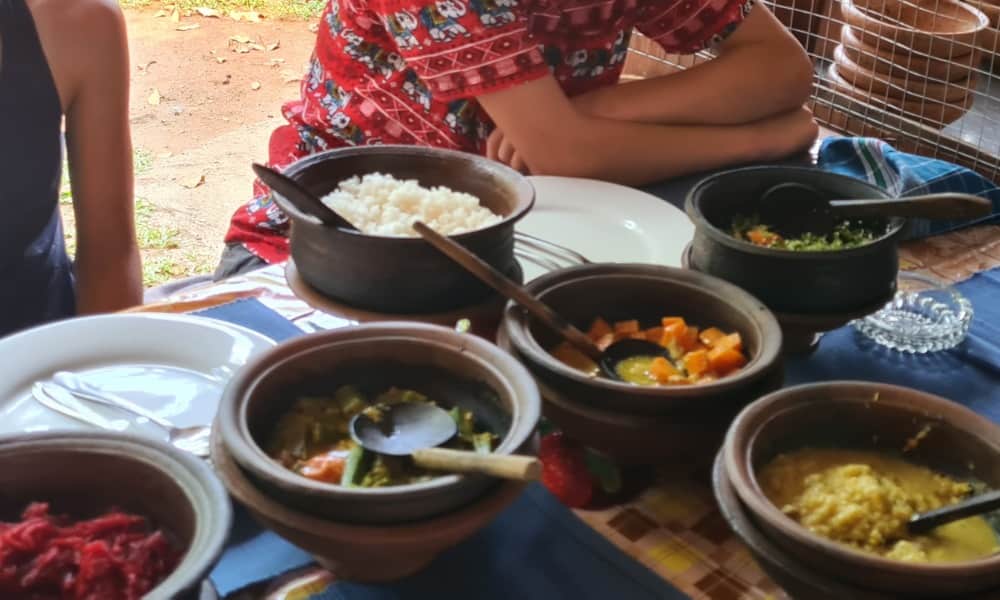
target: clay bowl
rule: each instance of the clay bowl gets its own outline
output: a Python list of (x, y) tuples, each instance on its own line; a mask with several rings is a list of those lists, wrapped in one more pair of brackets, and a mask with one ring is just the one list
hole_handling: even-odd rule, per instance
[(888, 300), (894, 295), (898, 268), (897, 246), (905, 221), (893, 218), (886, 226), (886, 233), (871, 244), (848, 250), (825, 252), (796, 252), (760, 247), (735, 238), (729, 234), (732, 217), (755, 214), (757, 202), (765, 190), (779, 183), (790, 182), (806, 184), (837, 198), (885, 198), (886, 192), (859, 180), (809, 167), (763, 166), (730, 170), (709, 176), (694, 186), (687, 197), (685, 210), (696, 227), (689, 258), (691, 269), (721, 278), (742, 288), (759, 299), (774, 312), (801, 315), (825, 315), (849, 313)]
[(841, 447), (899, 454), (909, 440), (922, 431), (927, 431), (913, 450), (906, 453), (906, 459), (960, 479), (973, 478), (993, 488), (1000, 486), (1000, 427), (964, 407), (945, 399), (906, 388), (870, 382), (828, 382), (789, 388), (770, 394), (745, 409), (733, 422), (722, 449), (725, 471), (739, 499), (767, 537), (809, 569), (843, 581), (896, 597), (960, 597), (1000, 585), (1000, 553), (977, 561), (945, 564), (924, 564), (895, 561), (857, 551), (820, 537), (790, 519), (765, 497), (756, 477), (756, 470), (779, 454), (805, 447)]
[[(481, 302), (491, 294), (490, 289), (419, 237), (409, 238), (376, 236), (324, 226), (316, 219), (289, 207), (288, 215), (291, 220), (290, 252), (301, 275), (309, 285), (338, 302), (368, 311), (414, 314), (445, 311)], [(424, 187), (443, 186), (476, 196), (484, 206), (505, 218), (498, 224), (452, 237), (491, 265), (508, 274), (514, 270), (514, 225), (534, 204), (534, 190), (527, 178), (501, 164), (476, 155), (427, 147), (386, 145), (345, 148), (315, 154), (296, 161), (285, 170), (286, 174), (320, 197), (334, 190), (344, 179), (376, 172), (393, 175), (398, 179), (417, 179)]]
[(935, 127), (940, 128), (957, 120), (970, 110), (974, 101), (974, 96), (969, 95), (958, 101), (950, 102), (938, 102), (931, 100), (907, 100), (891, 97), (879, 97), (870, 93), (867, 89), (854, 86), (840, 75), (839, 65), (834, 64), (829, 67), (827, 77), (835, 89), (842, 93), (873, 106), (895, 112), (899, 112), (906, 116)]
[(347, 487), (310, 480), (286, 469), (262, 450), (278, 418), (302, 395), (330, 395), (342, 384), (367, 385), (381, 389), (393, 385), (418, 390), (445, 407), (460, 406), (471, 410), (482, 423), (501, 438), (495, 452), (507, 455), (524, 449), (531, 440), (541, 410), (538, 389), (527, 370), (495, 346), (475, 336), (433, 325), (405, 322), (386, 322), (336, 329), (287, 341), (251, 361), (231, 380), (223, 395), (215, 425), (233, 458), (263, 492), (296, 510), (345, 523), (382, 524), (418, 520), (446, 513), (474, 500), (495, 482), (484, 476), (446, 474), (425, 482), (380, 488)]
[[(571, 438), (614, 459), (620, 465), (628, 466), (681, 464), (686, 469), (707, 464), (708, 460), (720, 447), (727, 425), (727, 418), (732, 418), (732, 412), (706, 419), (701, 411), (675, 411), (661, 415), (656, 415), (601, 408), (577, 401), (547, 384), (541, 373), (536, 378), (542, 394), (543, 414)], [(760, 395), (780, 387), (783, 381), (783, 369), (779, 366), (772, 370), (751, 395)], [(513, 354), (525, 364), (530, 361), (516, 352), (502, 328), (498, 335), (498, 345)]]
[(852, 27), (846, 25), (841, 28), (841, 40), (844, 52), (849, 59), (863, 69), (915, 81), (922, 79), (939, 83), (947, 81), (956, 82), (970, 79), (976, 62), (975, 53), (971, 52), (962, 56), (954, 56), (946, 60), (917, 55), (910, 49), (885, 39), (879, 39), (876, 46), (870, 46), (860, 40)]
[[(750, 360), (744, 368), (715, 382), (700, 385), (644, 387), (599, 377), (591, 377), (564, 364), (548, 352), (560, 339), (514, 304), (507, 305), (501, 325), (500, 343), (526, 366), (541, 386), (554, 392), (545, 397), (547, 415), (582, 441), (629, 462), (655, 462), (654, 457), (676, 456), (699, 444), (714, 447), (731, 418), (744, 404), (780, 385), (782, 378), (780, 351), (781, 331), (770, 312), (750, 295), (719, 279), (688, 270), (648, 265), (614, 264), (594, 264), (553, 271), (528, 283), (528, 289), (579, 327), (586, 328), (597, 315), (609, 320), (634, 319), (652, 323), (667, 315), (679, 315), (701, 327), (713, 326), (740, 333)], [(656, 451), (644, 447), (639, 435), (647, 442), (655, 440)]]
[[(435, 313), (424, 313), (416, 315), (382, 313), (362, 310), (335, 301), (317, 290), (304, 281), (293, 260), (288, 260), (285, 267), (285, 277), (289, 287), (296, 296), (311, 306), (326, 313), (357, 323), (393, 321), (414, 321), (439, 325), (453, 328), (459, 320), (468, 319), (471, 325), (469, 332), (489, 340), (495, 340), (506, 299), (496, 294), (490, 295), (477, 304)], [(519, 264), (515, 262), (515, 270), (510, 275), (511, 279), (519, 283), (523, 283), (523, 272)]]
[(967, 55), (981, 45), (979, 38), (989, 26), (989, 18), (976, 8), (953, 0), (940, 0), (924, 3), (907, 0), (844, 0), (841, 5), (844, 19), (861, 41), (869, 46), (877, 47), (881, 40), (888, 40), (917, 52), (943, 59)]
[(896, 98), (906, 102), (962, 103), (967, 99), (972, 85), (969, 78), (952, 83), (934, 83), (922, 77), (899, 77), (882, 74), (863, 68), (849, 58), (843, 46), (838, 44), (834, 52), (834, 61), (836, 65), (836, 73), (846, 82), (856, 88), (864, 91), (871, 96), (878, 98)]
[(381, 582), (399, 579), (422, 570), (440, 553), (466, 539), (486, 525), (516, 499), (523, 489), (523, 483), (509, 482), (495, 486), (474, 501), (445, 515), (402, 524), (384, 526), (359, 524), (325, 519), (289, 506), (280, 496), (273, 496), (258, 487), (227, 451), (220, 435), (212, 434), (211, 457), (218, 474), (231, 494), (261, 525), (313, 555), (319, 564), (334, 574), (337, 579), (365, 582)]
[(114, 507), (147, 517), (154, 527), (161, 528), (185, 551), (176, 570), (146, 596), (151, 600), (198, 599), (204, 580), (221, 554), (228, 535), (232, 517), (230, 504), (226, 491), (206, 464), (158, 441), (119, 433), (57, 431), (0, 437), (0, 521), (17, 521), (26, 505), (35, 501), (48, 501), (52, 514), (65, 514), (79, 518), (94, 517)]

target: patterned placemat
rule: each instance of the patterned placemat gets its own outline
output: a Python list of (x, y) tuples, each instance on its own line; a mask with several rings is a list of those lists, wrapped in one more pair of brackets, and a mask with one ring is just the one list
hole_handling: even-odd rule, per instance
[(1000, 225), (982, 225), (929, 238), (907, 242), (900, 247), (900, 265), (902, 269), (925, 274), (954, 283), (967, 279), (976, 273), (1000, 266)]

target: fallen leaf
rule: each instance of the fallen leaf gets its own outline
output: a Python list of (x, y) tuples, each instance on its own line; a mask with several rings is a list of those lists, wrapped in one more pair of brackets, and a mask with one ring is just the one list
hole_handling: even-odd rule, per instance
[(190, 23), (192, 24), (187, 24), (179, 26), (175, 29), (178, 31), (188, 31), (200, 28), (200, 25), (196, 23)]
[(250, 52), (250, 48), (245, 46), (241, 46), (234, 48), (234, 52), (241, 54), (246, 54)]
[(251, 43), (247, 46), (252, 49), (254, 50), (261, 51), (261, 52), (265, 51), (265, 47), (263, 45), (256, 43)]
[(255, 91), (260, 89), (261, 85), (259, 81), (255, 81), (251, 83), (251, 89)]
[(189, 177), (181, 181), (182, 186), (188, 189), (193, 189), (199, 187), (205, 183), (205, 174)]
[(152, 60), (143, 65), (137, 65), (137, 69), (140, 73), (145, 74), (148, 72), (149, 67), (157, 62), (158, 61)]
[(227, 74), (225, 78), (222, 83), (223, 85), (227, 85), (230, 83), (231, 79), (231, 74)]
[(258, 23), (261, 19), (261, 14), (254, 11), (230, 11), (229, 16), (236, 21), (244, 21), (252, 23)]
[(219, 56), (215, 57), (216, 60), (219, 64), (227, 62), (225, 57), (217, 57)]
[(319, 26), (319, 24), (314, 22), (309, 25), (308, 28), (310, 32), (314, 33), (318, 32)]
[(202, 17), (211, 18), (217, 18), (221, 16), (221, 12), (216, 9), (205, 7), (198, 7), (195, 9)]
[(274, 68), (276, 68), (285, 62), (286, 61), (282, 58), (274, 58), (270, 59), (269, 64)]
[(166, 17), (170, 15), (169, 11), (161, 9), (162, 10), (159, 10), (154, 14), (154, 18), (159, 18)]
[(180, 12), (178, 8), (174, 7), (172, 12), (170, 16), (171, 21), (178, 23), (180, 20)]
[(267, 46), (267, 50), (269, 51), (273, 51), (277, 50), (280, 46), (280, 41), (277, 41)]
[(151, 105), (159, 105), (161, 102), (161, 95), (158, 89), (154, 88), (147, 98), (147, 102)]
[(235, 42), (239, 44), (247, 44), (253, 41), (249, 37), (242, 35), (234, 35), (229, 38), (229, 40)]
[(290, 69), (286, 69), (281, 71), (284, 83), (289, 83), (298, 82), (301, 80), (301, 76)]

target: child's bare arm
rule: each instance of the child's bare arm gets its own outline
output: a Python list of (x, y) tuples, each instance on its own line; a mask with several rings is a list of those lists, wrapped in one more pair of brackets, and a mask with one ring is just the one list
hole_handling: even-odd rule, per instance
[(74, 94), (67, 108), (67, 145), (77, 232), (76, 262), (78, 309), (83, 314), (116, 310), (142, 303), (141, 269), (134, 228), (132, 153), (128, 115), (129, 64), (124, 20), (116, 3), (109, 0), (88, 0), (78, 3), (74, 25), (76, 33), (66, 37), (78, 39), (73, 57), (78, 76)]
[(662, 124), (727, 125), (746, 123), (787, 112), (804, 104), (812, 90), (812, 65), (804, 49), (763, 4), (757, 4), (730, 37), (721, 44), (717, 58), (675, 74), (597, 90), (574, 99), (574, 104), (585, 113), (612, 119)]
[[(737, 163), (775, 159), (805, 149), (814, 141), (818, 131), (809, 113), (801, 108), (773, 117), (742, 125), (670, 125), (650, 124), (596, 117), (582, 113), (567, 98), (553, 77), (548, 76), (501, 91), (480, 96), (478, 100), (503, 134), (492, 136), (488, 156), (508, 163), (515, 162), (512, 149), (516, 149), (517, 162), (522, 162), (532, 173), (599, 178), (629, 184), (643, 184), (675, 176)], [(502, 155), (500, 140), (504, 142), (506, 156)]]

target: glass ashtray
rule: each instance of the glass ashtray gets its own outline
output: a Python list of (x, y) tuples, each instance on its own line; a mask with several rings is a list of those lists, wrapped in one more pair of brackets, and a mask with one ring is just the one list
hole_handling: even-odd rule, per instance
[(897, 292), (893, 300), (878, 311), (864, 318), (851, 322), (856, 330), (879, 345), (902, 352), (921, 354), (946, 350), (959, 345), (967, 336), (973, 316), (973, 308), (968, 299), (946, 283), (926, 275), (901, 271), (897, 280)]

